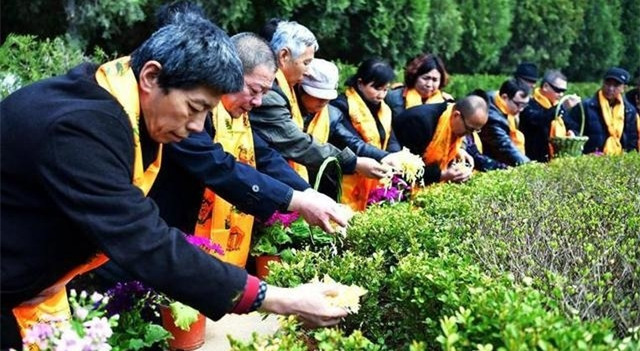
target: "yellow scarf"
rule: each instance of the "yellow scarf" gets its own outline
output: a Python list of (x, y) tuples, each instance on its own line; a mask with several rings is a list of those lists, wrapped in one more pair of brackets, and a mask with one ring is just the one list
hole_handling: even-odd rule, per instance
[[(99, 67), (95, 75), (98, 84), (112, 95), (122, 106), (129, 118), (132, 126), (135, 151), (134, 156), (134, 169), (132, 183), (139, 188), (146, 196), (153, 184), (160, 169), (161, 161), (162, 144), (159, 145), (158, 154), (155, 162), (150, 165), (146, 171), (143, 170), (142, 150), (139, 138), (139, 131), (140, 107), (137, 81), (129, 65), (130, 57), (122, 57), (122, 58), (106, 63)], [(103, 253), (99, 253), (86, 263), (78, 266), (66, 274), (54, 284), (39, 294), (38, 301), (26, 302), (12, 309), (23, 336), (26, 329), (39, 322), (47, 322), (53, 319), (62, 320), (67, 320), (71, 317), (65, 287), (68, 282), (76, 276), (87, 272), (98, 267), (109, 260)]]
[[(304, 125), (304, 121), (298, 104), (296, 95), (294, 89), (288, 83), (284, 74), (279, 68), (276, 73), (275, 79), (277, 83), (287, 98), (291, 108), (291, 115), (293, 120), (298, 127), (303, 130)], [(308, 172), (305, 166), (295, 162), (289, 160), (289, 163), (294, 170), (304, 179), (308, 182)]]
[(640, 151), (640, 113), (638, 113), (636, 117), (637, 123), (638, 139), (638, 143), (637, 150)]
[[(253, 216), (240, 212), (232, 205), (207, 188), (204, 192), (202, 204), (194, 231), (195, 236), (207, 238), (223, 247), (225, 252), (223, 256), (218, 256), (221, 260), (241, 267), (245, 266), (250, 247), (251, 236), (254, 220)], [(247, 112), (235, 119), (231, 117), (220, 101), (212, 110), (213, 125), (216, 131), (214, 142), (220, 143), (226, 151), (234, 155), (238, 161), (254, 167), (256, 166), (252, 131)]]
[(439, 118), (433, 138), (426, 147), (423, 157), (426, 165), (437, 164), (442, 172), (443, 171), (448, 168), (449, 164), (457, 157), (458, 151), (460, 149), (463, 139), (459, 137), (455, 138), (453, 137), (451, 124), (451, 117), (454, 104), (449, 104), (447, 108)]
[(516, 120), (515, 116), (507, 113), (507, 108), (506, 103), (497, 93), (494, 99), (495, 104), (501, 112), (507, 116), (510, 133), (510, 137), (515, 147), (523, 154), (525, 153), (525, 139), (523, 133), (517, 129)]
[(330, 123), (329, 110), (328, 106), (324, 106), (322, 110), (317, 113), (316, 114), (308, 126), (307, 133), (313, 136), (318, 142), (323, 143), (327, 143), (329, 138), (330, 130)]
[[(551, 121), (550, 128), (549, 139), (556, 137), (566, 137), (566, 127), (562, 118), (555, 118)], [(534, 100), (540, 104), (543, 108), (548, 109), (554, 107), (556, 102), (552, 102), (550, 99), (543, 95), (539, 87), (535, 88), (533, 96)], [(551, 143), (548, 144), (549, 154), (552, 158), (555, 152)]]
[(624, 103), (622, 98), (619, 94), (616, 98), (618, 103), (612, 108), (609, 104), (609, 102), (605, 97), (600, 89), (598, 92), (598, 100), (601, 110), (609, 135), (606, 140), (604, 145), (603, 152), (606, 155), (621, 155), (623, 151), (620, 139), (622, 135), (624, 126)]
[[(365, 142), (382, 150), (386, 149), (391, 132), (391, 111), (387, 104), (382, 101), (378, 114), (378, 118), (382, 125), (385, 131), (385, 139), (380, 141), (380, 135), (377, 128), (376, 121), (366, 104), (354, 88), (348, 87), (345, 93), (347, 99), (349, 111), (349, 116), (353, 126)], [(342, 182), (343, 196), (343, 203), (348, 204), (354, 211), (360, 211), (365, 210), (369, 194), (379, 183), (376, 179), (372, 179), (356, 174), (351, 175), (345, 175)]]
[(423, 104), (441, 103), (446, 101), (445, 97), (442, 92), (438, 89), (428, 98), (423, 102), (423, 99), (419, 92), (414, 88), (410, 88), (405, 90), (405, 106), (407, 109), (416, 106)]

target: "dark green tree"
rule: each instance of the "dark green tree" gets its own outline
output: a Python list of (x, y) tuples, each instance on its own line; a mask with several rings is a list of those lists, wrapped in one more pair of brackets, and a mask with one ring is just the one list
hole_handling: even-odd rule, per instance
[(570, 79), (578, 81), (590, 81), (599, 80), (608, 67), (620, 64), (623, 50), (623, 38), (620, 28), (621, 9), (619, 0), (613, 0), (605, 2), (597, 0), (588, 0), (584, 16), (585, 19), (578, 38), (571, 48), (572, 54), (569, 67), (565, 69)]
[(640, 1), (634, 0), (622, 0), (622, 15), (621, 26), (620, 28), (623, 35), (623, 45), (624, 47), (621, 62), (621, 66), (629, 69), (632, 74), (637, 73), (640, 68)]
[(550, 68), (560, 68), (568, 66), (571, 53), (571, 47), (579, 35), (578, 31), (582, 26), (585, 0), (524, 0), (518, 2), (514, 9), (514, 20), (511, 26), (512, 37), (507, 46), (503, 49), (501, 62), (509, 67), (515, 67), (517, 63), (524, 60), (535, 62), (542, 70)]
[(426, 32), (424, 47), (423, 51), (437, 54), (445, 61), (451, 59), (454, 55), (461, 48), (462, 36), (465, 27), (462, 21), (462, 16), (459, 10), (456, 0), (430, 0), (430, 6), (428, 24)]
[(503, 67), (499, 62), (501, 52), (511, 38), (510, 28), (513, 17), (513, 2), (509, 0), (476, 0), (470, 1), (458, 0), (459, 8), (462, 15), (462, 22), (465, 30), (462, 36), (462, 44), (461, 48), (450, 62), (449, 66), (458, 73), (505, 72), (511, 69), (511, 67)]

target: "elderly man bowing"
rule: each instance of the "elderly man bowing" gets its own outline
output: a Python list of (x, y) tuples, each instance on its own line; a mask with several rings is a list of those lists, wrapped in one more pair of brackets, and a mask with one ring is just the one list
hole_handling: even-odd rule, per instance
[(86, 63), (71, 70), (68, 74), (39, 82), (16, 92), (1, 102), (1, 214), (2, 230), (0, 243), (2, 275), (1, 310), (2, 348), (22, 347), (18, 330), (39, 319), (68, 314), (64, 286), (70, 279), (111, 259), (136, 278), (216, 319), (229, 312), (243, 313), (256, 308), (283, 314), (297, 314), (314, 325), (336, 324), (346, 314), (342, 309), (330, 307), (322, 297), (329, 286), (308, 285), (292, 289), (269, 288), (264, 295), (258, 293), (263, 284), (243, 270), (215, 259), (187, 242), (180, 231), (169, 227), (158, 217), (157, 207), (145, 195), (153, 183), (160, 167), (162, 143), (178, 142), (193, 132), (201, 132), (206, 114), (218, 101), (221, 94), (238, 91), (243, 85), (241, 64), (226, 34), (208, 21), (195, 16), (184, 22), (162, 27), (128, 57), (118, 59), (98, 67)]

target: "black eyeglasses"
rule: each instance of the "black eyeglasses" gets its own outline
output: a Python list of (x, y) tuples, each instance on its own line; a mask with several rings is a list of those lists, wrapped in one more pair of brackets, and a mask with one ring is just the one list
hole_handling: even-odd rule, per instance
[(565, 93), (567, 89), (565, 88), (560, 88), (554, 85), (549, 82), (546, 82), (546, 83), (555, 93), (560, 94)]
[(479, 133), (481, 132), (481, 128), (476, 129), (474, 128), (473, 128), (466, 123), (466, 119), (462, 113), (460, 111), (460, 117), (462, 120), (464, 126), (467, 133), (470, 134), (475, 133), (473, 132)]
[(523, 109), (527, 107), (528, 105), (528, 100), (527, 102), (523, 101), (516, 101), (515, 99), (511, 99), (511, 101), (515, 104), (518, 109)]

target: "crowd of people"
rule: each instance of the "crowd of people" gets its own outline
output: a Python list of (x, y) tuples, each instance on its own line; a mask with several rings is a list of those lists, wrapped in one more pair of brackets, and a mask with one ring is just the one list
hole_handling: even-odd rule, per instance
[[(1, 102), (1, 303), (2, 347), (21, 347), (20, 331), (36, 321), (69, 314), (64, 286), (75, 276), (96, 268), (115, 279), (138, 279), (216, 320), (228, 313), (244, 313), (255, 310), (297, 315), (310, 326), (336, 325), (347, 312), (328, 303), (322, 296), (335, 293), (337, 286), (318, 282), (288, 289), (269, 285), (244, 271), (255, 219), (266, 220), (276, 211), (298, 211), (307, 222), (330, 232), (347, 225), (351, 213), (335, 201), (336, 187), (342, 187), (342, 202), (355, 211), (363, 210), (378, 180), (398, 168), (403, 147), (425, 160), (423, 186), (438, 182), (465, 182), (477, 171), (496, 170), (533, 161), (546, 162), (554, 155), (548, 141), (553, 137), (588, 136), (583, 152), (615, 155), (640, 148), (639, 86), (624, 94), (631, 77), (625, 69), (613, 66), (604, 75), (601, 88), (589, 99), (564, 95), (568, 82), (560, 70), (549, 70), (539, 79), (536, 65), (524, 61), (497, 91), (472, 91), (468, 96), (454, 97), (444, 91), (450, 77), (440, 57), (426, 52), (412, 59), (405, 68), (404, 84), (391, 88), (395, 78), (393, 67), (381, 57), (364, 60), (339, 94), (337, 66), (330, 61), (314, 57), (319, 45), (312, 31), (295, 21), (271, 19), (259, 34), (241, 32), (231, 37), (204, 17), (198, 6), (182, 2), (165, 6), (159, 14), (159, 29), (129, 55), (100, 65), (85, 63), (63, 75), (25, 86)], [(210, 256), (186, 242), (183, 233), (208, 237), (228, 251), (221, 259)], [(310, 185), (327, 158), (335, 158), (344, 177), (325, 173), (329, 185), (317, 192)]]

